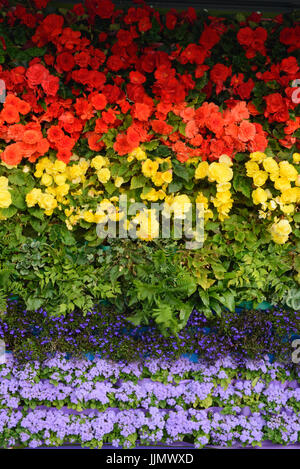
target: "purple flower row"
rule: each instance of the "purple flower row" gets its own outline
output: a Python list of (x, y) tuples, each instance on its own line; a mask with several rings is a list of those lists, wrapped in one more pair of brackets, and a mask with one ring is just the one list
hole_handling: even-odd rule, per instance
[(172, 408), (176, 407), (186, 409), (192, 406), (196, 408), (207, 408), (213, 406), (226, 406), (230, 403), (241, 407), (248, 406), (250, 410), (267, 409), (277, 410), (282, 406), (288, 405), (296, 412), (300, 410), (300, 384), (296, 380), (282, 382), (278, 380), (273, 380), (268, 383), (258, 376), (252, 380), (229, 378), (225, 371), (221, 371), (214, 377), (210, 377), (203, 381), (192, 379), (182, 379), (178, 383), (172, 382), (166, 384), (147, 378), (140, 379), (136, 382), (119, 380), (115, 384), (108, 380), (100, 381), (96, 380), (82, 381), (75, 379), (68, 384), (57, 381), (55, 385), (52, 380), (44, 379), (37, 382), (32, 382), (14, 377), (0, 381), (0, 391), (1, 407), (17, 408), (23, 405), (32, 407), (43, 404), (49, 406), (66, 406), (71, 409), (80, 410), (88, 408), (94, 408), (104, 410), (110, 407), (127, 408), (141, 408), (148, 409), (153, 406), (160, 408)]
[(113, 383), (120, 379), (134, 381), (150, 377), (152, 380), (166, 383), (186, 379), (196, 379), (200, 381), (206, 381), (210, 378), (223, 377), (253, 379), (258, 376), (267, 381), (276, 380), (292, 380), (300, 378), (300, 368), (291, 361), (287, 363), (276, 362), (270, 363), (268, 357), (255, 360), (248, 359), (242, 360), (232, 357), (224, 356), (213, 362), (208, 362), (202, 358), (194, 362), (188, 357), (183, 357), (177, 360), (150, 359), (128, 363), (124, 362), (116, 362), (95, 357), (91, 360), (82, 357), (81, 359), (75, 358), (68, 359), (65, 355), (59, 354), (41, 363), (37, 361), (32, 361), (21, 363), (11, 354), (7, 352), (5, 365), (0, 365), (0, 380), (6, 377), (33, 382), (37, 382), (43, 379), (47, 379), (54, 383), (63, 383), (77, 386), (84, 382), (109, 380)]
[(283, 444), (300, 441), (300, 387), (299, 380), (300, 370), (280, 363), (270, 364), (268, 360), (251, 361), (247, 359), (243, 365), (231, 358), (225, 357), (212, 364), (202, 361), (193, 363), (187, 359), (172, 361), (149, 360), (143, 363), (116, 363), (102, 359), (88, 360), (68, 360), (62, 357), (55, 357), (42, 364), (34, 361), (21, 365), (9, 354), (6, 363), (0, 367), (0, 446), (20, 446), (59, 445), (73, 440), (89, 447), (98, 447), (105, 443), (111, 443), (116, 446), (134, 446), (138, 439), (148, 444), (162, 441), (167, 444), (184, 440), (193, 441), (198, 448), (208, 444), (225, 446), (237, 443), (248, 445), (257, 445), (266, 440)]
[(80, 442), (82, 446), (95, 447), (100, 447), (105, 443), (110, 443), (114, 446), (134, 447), (138, 439), (144, 444), (151, 444), (159, 442), (170, 444), (187, 439), (192, 440), (196, 447), (202, 447), (208, 444), (224, 446), (240, 443), (247, 445), (260, 446), (262, 441), (269, 441), (282, 444), (295, 443), (299, 441), (300, 427), (300, 416), (286, 409), (282, 409), (279, 413), (274, 413), (263, 417), (258, 411), (250, 416), (239, 414), (223, 414), (218, 410), (207, 409), (203, 410), (192, 409), (184, 410), (165, 410), (152, 407), (147, 411), (140, 409), (123, 410), (115, 409), (109, 409), (103, 412), (93, 410), (77, 413), (68, 409), (45, 408), (41, 407), (30, 411), (0, 409), (0, 445), (6, 447), (28, 447), (35, 448), (42, 445), (53, 446), (61, 445), (67, 442)]
[(292, 337), (300, 333), (300, 312), (275, 308), (271, 311), (250, 311), (237, 309), (233, 314), (227, 311), (220, 317), (206, 318), (204, 314), (198, 311), (193, 311), (185, 328), (176, 336), (164, 337), (153, 323), (146, 327), (140, 326), (135, 327), (127, 320), (126, 315), (97, 306), (83, 317), (81, 311), (75, 311), (65, 316), (50, 317), (43, 308), (31, 313), (15, 300), (8, 303), (6, 312), (0, 320), (0, 338), (4, 339), (8, 348), (26, 359), (45, 358), (58, 351), (71, 354), (90, 353), (99, 353), (104, 358), (117, 360), (124, 359), (130, 360), (143, 359), (147, 356), (169, 358), (178, 358), (184, 353), (197, 353), (204, 358), (214, 360), (228, 354), (238, 354), (242, 357), (261, 357), (267, 354), (272, 354), (279, 359), (287, 359), (291, 352), (290, 342)]

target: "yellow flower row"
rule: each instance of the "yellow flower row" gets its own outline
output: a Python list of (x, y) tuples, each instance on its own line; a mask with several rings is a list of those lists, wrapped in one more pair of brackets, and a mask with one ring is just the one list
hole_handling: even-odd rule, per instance
[[(250, 153), (250, 159), (246, 164), (247, 175), (253, 179), (253, 185), (257, 188), (252, 191), (252, 197), (254, 205), (261, 205), (261, 209), (259, 213), (260, 218), (272, 219), (272, 214), (277, 208), (289, 218), (280, 220), (276, 216), (274, 222), (270, 228), (272, 239), (279, 244), (283, 244), (287, 241), (292, 230), (290, 223), (292, 216), (296, 209), (296, 205), (300, 203), (300, 175), (294, 165), (286, 161), (277, 162), (274, 158), (268, 157), (265, 153), (259, 152)], [(261, 187), (271, 180), (273, 188), (280, 192), (280, 195), (274, 197), (270, 189)], [(300, 153), (293, 153), (293, 162), (297, 165), (300, 161)]]
[[(122, 215), (113, 204), (119, 200), (115, 195), (109, 199), (103, 199), (107, 182), (119, 189), (120, 194), (126, 192), (123, 186), (124, 178), (120, 176), (112, 176), (111, 163), (108, 157), (99, 155), (88, 161), (73, 154), (69, 166), (58, 160), (53, 161), (47, 157), (43, 157), (36, 163), (34, 175), (39, 180), (41, 188), (33, 188), (26, 196), (27, 207), (39, 206), (49, 217), (56, 208), (65, 212), (67, 228), (71, 230), (80, 220), (90, 223), (100, 223), (108, 219), (118, 221)], [(261, 152), (252, 152), (245, 166), (247, 175), (252, 179), (254, 188), (252, 192), (253, 204), (259, 206), (259, 217), (273, 220), (270, 230), (274, 241), (281, 244), (287, 241), (292, 229), (290, 224), (300, 200), (300, 176), (295, 166), (287, 161), (279, 161)], [(173, 173), (171, 157), (150, 159), (140, 146), (129, 154), (126, 160), (130, 163), (135, 160), (140, 162), (141, 174), (152, 182), (153, 186), (140, 194), (140, 200), (147, 202), (164, 201), (163, 215), (168, 217), (184, 218), (185, 206), (193, 202), (187, 194), (182, 193), (168, 194), (168, 186), (173, 180)], [(217, 184), (215, 196), (207, 197), (199, 190), (193, 200), (198, 204), (203, 204), (205, 221), (213, 217), (213, 207), (217, 209), (218, 217), (222, 221), (228, 218), (233, 205), (231, 182), (234, 176), (232, 159), (223, 154), (218, 161), (210, 163), (206, 161), (197, 162), (194, 158), (192, 165), (196, 164), (194, 176), (196, 181), (207, 178), (208, 182)], [(0, 181), (0, 208), (8, 208), (12, 202), (7, 178), (1, 176)], [(129, 222), (145, 224), (152, 210), (145, 209)], [(96, 211), (91, 209), (92, 199), (101, 200)], [(297, 165), (300, 161), (300, 153), (294, 153), (293, 162)], [(141, 230), (141, 239), (152, 239), (152, 235), (145, 235), (145, 230)], [(156, 223), (152, 223), (151, 233), (157, 231)], [(281, 219), (278, 215), (277, 208), (287, 219)], [(272, 188), (276, 189), (281, 195), (272, 195)], [(28, 172), (31, 168), (24, 166), (23, 171)], [(99, 187), (95, 181), (100, 182)], [(132, 198), (130, 202), (136, 202)]]
[[(217, 208), (219, 219), (222, 221), (228, 217), (233, 204), (233, 200), (230, 193), (231, 185), (230, 181), (233, 179), (232, 160), (226, 155), (222, 155), (218, 162), (214, 162), (210, 164), (206, 161), (201, 162), (197, 167), (195, 173), (195, 179), (203, 179), (207, 177), (209, 182), (217, 182), (217, 191), (216, 196), (211, 198), (213, 205)], [(203, 201), (203, 195), (201, 195), (202, 199)]]

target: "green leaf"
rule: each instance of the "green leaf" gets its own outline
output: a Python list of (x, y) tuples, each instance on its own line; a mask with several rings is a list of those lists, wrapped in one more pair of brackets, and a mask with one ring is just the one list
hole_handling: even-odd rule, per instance
[(28, 48), (26, 51), (26, 53), (32, 57), (41, 57), (45, 54), (46, 50), (46, 48), (32, 47), (33, 48)]
[(15, 185), (21, 186), (25, 184), (26, 181), (26, 177), (22, 170), (15, 170), (15, 171), (10, 174), (9, 173), (8, 179), (10, 184)]
[(62, 226), (60, 229), (61, 240), (63, 244), (69, 246), (73, 245), (77, 242), (72, 234), (66, 227)]
[(152, 189), (152, 187), (148, 186), (144, 186), (142, 191), (142, 195), (144, 196), (148, 194)]
[(143, 143), (143, 147), (145, 150), (152, 151), (156, 149), (159, 145), (159, 140), (153, 140), (149, 142)]
[(42, 305), (44, 300), (42, 298), (34, 297), (36, 296), (27, 298), (26, 303), (26, 307), (29, 309), (27, 310), (31, 310), (31, 311), (39, 309)]
[(296, 223), (300, 223), (300, 212), (296, 213), (294, 215), (294, 220)]
[(245, 233), (241, 231), (239, 231), (235, 233), (235, 239), (240, 242), (243, 242), (245, 238)]
[(133, 176), (131, 180), (130, 189), (135, 189), (140, 188), (145, 186), (147, 179), (142, 175), (138, 175), (140, 176)]
[(105, 190), (107, 191), (109, 195), (113, 194), (113, 193), (116, 189), (116, 187), (112, 181), (108, 181), (105, 185), (104, 183)]
[(229, 292), (224, 292), (221, 297), (221, 300), (225, 307), (226, 307), (232, 312), (234, 312), (235, 308), (235, 299), (233, 293)]
[(44, 220), (45, 217), (44, 212), (43, 210), (37, 207), (30, 207), (32, 208), (28, 208), (28, 211), (32, 216), (37, 218), (41, 220)]
[(187, 167), (181, 164), (173, 164), (174, 173), (180, 178), (186, 181), (187, 183), (191, 178), (192, 176)]
[(173, 193), (180, 191), (183, 185), (183, 183), (179, 181), (173, 181), (169, 184), (168, 189), (168, 191), (170, 194)]
[(12, 272), (9, 268), (5, 269), (0, 270), (0, 287), (2, 288), (7, 286), (10, 282), (10, 276)]
[(17, 208), (13, 205), (11, 205), (7, 208), (2, 208), (1, 211), (1, 215), (2, 215), (7, 218), (9, 218), (13, 216), (17, 213)]
[(211, 306), (210, 305), (209, 295), (207, 291), (200, 291), (199, 294), (200, 297), (203, 302), (203, 304), (207, 307)]
[(184, 122), (180, 122), (178, 130), (179, 130), (180, 134), (184, 135), (185, 137), (185, 132), (186, 124)]
[(245, 161), (247, 158), (245, 154), (243, 153), (237, 153), (234, 158), (234, 161), (239, 162)]
[(233, 186), (235, 190), (235, 191), (243, 193), (244, 196), (248, 198), (252, 197), (251, 196), (251, 190), (252, 184), (250, 178), (247, 178), (240, 175), (236, 175), (233, 180)]
[(27, 206), (25, 200), (25, 198), (19, 190), (15, 189), (16, 190), (11, 191), (12, 201), (13, 205), (19, 209), (21, 210), (25, 210)]
[(47, 221), (42, 222), (35, 218), (31, 218), (30, 221), (30, 223), (33, 228), (33, 229), (39, 233), (43, 232), (46, 228), (48, 224)]

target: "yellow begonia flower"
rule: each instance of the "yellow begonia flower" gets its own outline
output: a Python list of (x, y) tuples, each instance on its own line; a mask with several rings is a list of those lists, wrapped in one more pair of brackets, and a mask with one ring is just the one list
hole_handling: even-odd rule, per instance
[(204, 196), (205, 195), (201, 192), (199, 192), (196, 198), (196, 204), (202, 204), (205, 210), (208, 209), (209, 204), (208, 203), (208, 198)]
[(296, 181), (298, 174), (296, 168), (287, 161), (281, 161), (279, 164), (280, 177), (288, 179), (290, 181)]
[(44, 209), (46, 214), (49, 215), (51, 215), (53, 211), (57, 206), (57, 200), (50, 194), (44, 193), (46, 194), (41, 194), (41, 195), (38, 201), (38, 206), (39, 204), (40, 208)]
[(159, 222), (158, 222), (154, 211), (150, 210), (144, 210), (136, 217), (136, 221), (139, 223), (139, 227), (136, 231), (138, 238), (147, 241), (149, 241), (159, 236)]
[(158, 192), (157, 190), (157, 193), (159, 200), (163, 200), (166, 196), (167, 194), (161, 189), (160, 188)]
[(53, 169), (55, 172), (59, 172), (63, 173), (66, 169), (67, 165), (63, 161), (57, 160), (54, 162)]
[(260, 170), (259, 165), (254, 161), (250, 161), (252, 160), (248, 161), (247, 161), (245, 165), (246, 167), (247, 172), (247, 176), (252, 177), (253, 177), (254, 174)]
[(227, 182), (231, 180), (233, 176), (233, 172), (232, 170), (227, 164), (214, 162), (209, 166), (208, 175), (210, 179), (210, 180), (215, 181), (218, 183), (222, 183)]
[(28, 207), (32, 207), (37, 204), (38, 201), (42, 195), (42, 193), (41, 189), (37, 188), (33, 188), (26, 196), (26, 203)]
[(186, 194), (180, 194), (182, 195), (177, 195), (175, 196), (172, 204), (171, 209), (173, 211), (175, 219), (176, 218), (185, 218), (185, 214), (190, 210), (191, 206), (191, 202), (189, 198)]
[(165, 183), (169, 184), (171, 183), (173, 178), (172, 171), (173, 170), (168, 170), (162, 173), (162, 178)]
[[(216, 196), (217, 197), (213, 200), (218, 204), (222, 203), (220, 204), (228, 203), (231, 199), (231, 195), (230, 191), (223, 191), (221, 192), (217, 192)], [(215, 206), (217, 206), (216, 204)]]
[(103, 199), (100, 203), (100, 208), (101, 210), (105, 210), (109, 212), (111, 212), (115, 210), (115, 208), (113, 204), (107, 199)]
[(220, 221), (224, 221), (225, 219), (229, 218), (229, 213), (232, 207), (232, 202), (230, 201), (229, 203), (223, 204), (217, 208), (218, 212), (218, 216), (220, 220)]
[(283, 191), (280, 198), (281, 202), (281, 203), (285, 204), (296, 203), (297, 199), (298, 193), (299, 188), (295, 187), (291, 188), (290, 188)]
[(110, 170), (107, 168), (103, 168), (98, 171), (97, 170), (97, 175), (98, 179), (102, 184), (106, 184), (109, 180), (111, 175)]
[(256, 152), (254, 152), (250, 153), (250, 157), (252, 160), (257, 162), (260, 163), (267, 157), (265, 153), (258, 151)]
[(162, 175), (162, 172), (158, 172), (160, 171), (156, 172), (154, 176), (151, 177), (153, 178), (151, 178), (153, 182), (156, 186), (161, 186), (164, 182)]
[(282, 192), (292, 187), (288, 179), (286, 178), (281, 177), (277, 179), (276, 179), (274, 183), (274, 187)]
[(71, 195), (74, 196), (78, 195), (82, 195), (82, 189), (77, 189), (79, 190), (73, 191), (72, 190)]
[(275, 182), (278, 178), (279, 180), (279, 168), (278, 171), (270, 173), (269, 176), (270, 180), (273, 182)]
[(229, 165), (227, 166), (232, 166), (233, 164), (232, 160), (228, 155), (224, 154), (222, 154), (219, 159), (219, 163), (223, 163)]
[(73, 225), (75, 225), (78, 221), (80, 219), (80, 215), (78, 214), (74, 215), (71, 215), (69, 219), (70, 223)]
[(0, 189), (2, 190), (6, 190), (8, 187), (8, 178), (7, 178), (3, 176), (1, 176), (0, 179)]
[(6, 189), (1, 189), (0, 187), (0, 208), (7, 208), (11, 205), (12, 201), (11, 195), (9, 191)]
[(267, 213), (262, 210), (259, 210), (258, 212), (260, 220), (261, 219), (266, 219), (267, 217)]
[(41, 178), (43, 174), (43, 171), (41, 170), (37, 170), (34, 172), (34, 176), (37, 178)]
[(99, 155), (96, 155), (91, 161), (91, 167), (95, 168), (97, 171), (101, 169), (104, 165), (105, 167), (106, 162), (103, 156)]
[(147, 156), (144, 150), (141, 149), (143, 148), (138, 147), (133, 150), (133, 151), (129, 153), (129, 158), (130, 156), (132, 158), (131, 162), (135, 157), (138, 160), (144, 160), (148, 157)]
[(293, 156), (293, 162), (297, 164), (300, 163), (300, 153), (294, 153)]
[(268, 178), (268, 173), (264, 171), (259, 171), (253, 174), (253, 184), (258, 187), (263, 186), (267, 180)]
[(66, 218), (65, 223), (69, 231), (73, 230), (73, 227), (68, 219), (67, 220)]
[(155, 175), (158, 170), (159, 165), (157, 161), (153, 161), (149, 159), (146, 159), (142, 164), (142, 171), (145, 177), (151, 178)]
[(268, 195), (266, 191), (260, 187), (258, 188), (252, 192), (252, 198), (255, 205), (261, 204), (266, 202), (268, 199)]
[(158, 193), (158, 197), (161, 201), (162, 200), (166, 197), (166, 193), (161, 189), (160, 190), (156, 192)]
[(45, 191), (45, 192), (54, 196), (55, 198), (56, 196), (56, 188), (52, 186), (48, 187), (47, 187)]
[(53, 164), (51, 161), (50, 164), (45, 168), (45, 172), (50, 175), (52, 175), (54, 173), (53, 168)]
[(61, 185), (57, 187), (56, 186), (55, 192), (58, 197), (63, 197), (68, 194), (70, 188), (69, 184), (65, 184), (67, 183)]
[(40, 159), (39, 160), (36, 165), (36, 170), (38, 171), (42, 171), (53, 166), (53, 164), (48, 157), (44, 157)]
[(275, 200), (270, 200), (268, 203), (268, 209), (272, 211), (276, 209), (277, 208), (277, 204)]
[(86, 222), (93, 223), (94, 221), (94, 216), (93, 212), (89, 211), (85, 211), (83, 214), (83, 218)]
[(74, 165), (67, 167), (68, 180), (69, 178), (71, 181), (80, 179), (81, 173), (81, 168), (77, 165)]
[(276, 161), (271, 157), (268, 157), (264, 159), (262, 163), (265, 170), (266, 171), (269, 173), (274, 173), (279, 171), (279, 167)]
[(159, 199), (159, 197), (158, 190), (157, 192), (154, 188), (150, 188), (152, 189), (145, 194), (142, 193), (141, 195), (141, 199), (150, 201), (155, 202)]
[(107, 218), (107, 216), (104, 211), (98, 209), (94, 215), (94, 222), (97, 223), (101, 223), (106, 222)]
[[(6, 177), (2, 176), (0, 178), (0, 208), (7, 208), (11, 205), (12, 201), (11, 195), (8, 189), (8, 180)], [(2, 217), (2, 219), (6, 219), (4, 218)]]
[(119, 175), (115, 180), (115, 185), (118, 189), (124, 182), (124, 181), (123, 177), (119, 177)]
[(60, 186), (61, 185), (65, 184), (67, 178), (66, 174), (56, 174), (58, 175), (54, 175), (54, 181), (56, 184)]
[(288, 239), (289, 235), (292, 231), (291, 227), (288, 220), (284, 219), (277, 222), (275, 222), (271, 227), (270, 232), (271, 230), (272, 239), (278, 244), (284, 244)]
[(46, 186), (50, 186), (52, 184), (53, 180), (52, 176), (46, 173), (45, 172), (42, 176), (41, 180), (41, 184)]
[(217, 187), (217, 192), (220, 192), (229, 191), (231, 187), (231, 183), (230, 182), (227, 182), (223, 183), (218, 183), (216, 189)]
[(68, 217), (73, 213), (74, 209), (74, 207), (71, 207), (67, 209), (66, 208), (64, 212), (67, 217)]
[(195, 178), (198, 179), (202, 179), (208, 176), (209, 165), (207, 161), (201, 161), (196, 169), (195, 174)]
[(204, 213), (204, 220), (206, 221), (213, 218), (213, 214), (212, 210), (208, 209), (209, 210), (205, 210)]
[(287, 215), (291, 215), (295, 210), (295, 206), (293, 204), (289, 204), (287, 205), (283, 205), (280, 207), (282, 212), (286, 214)]

